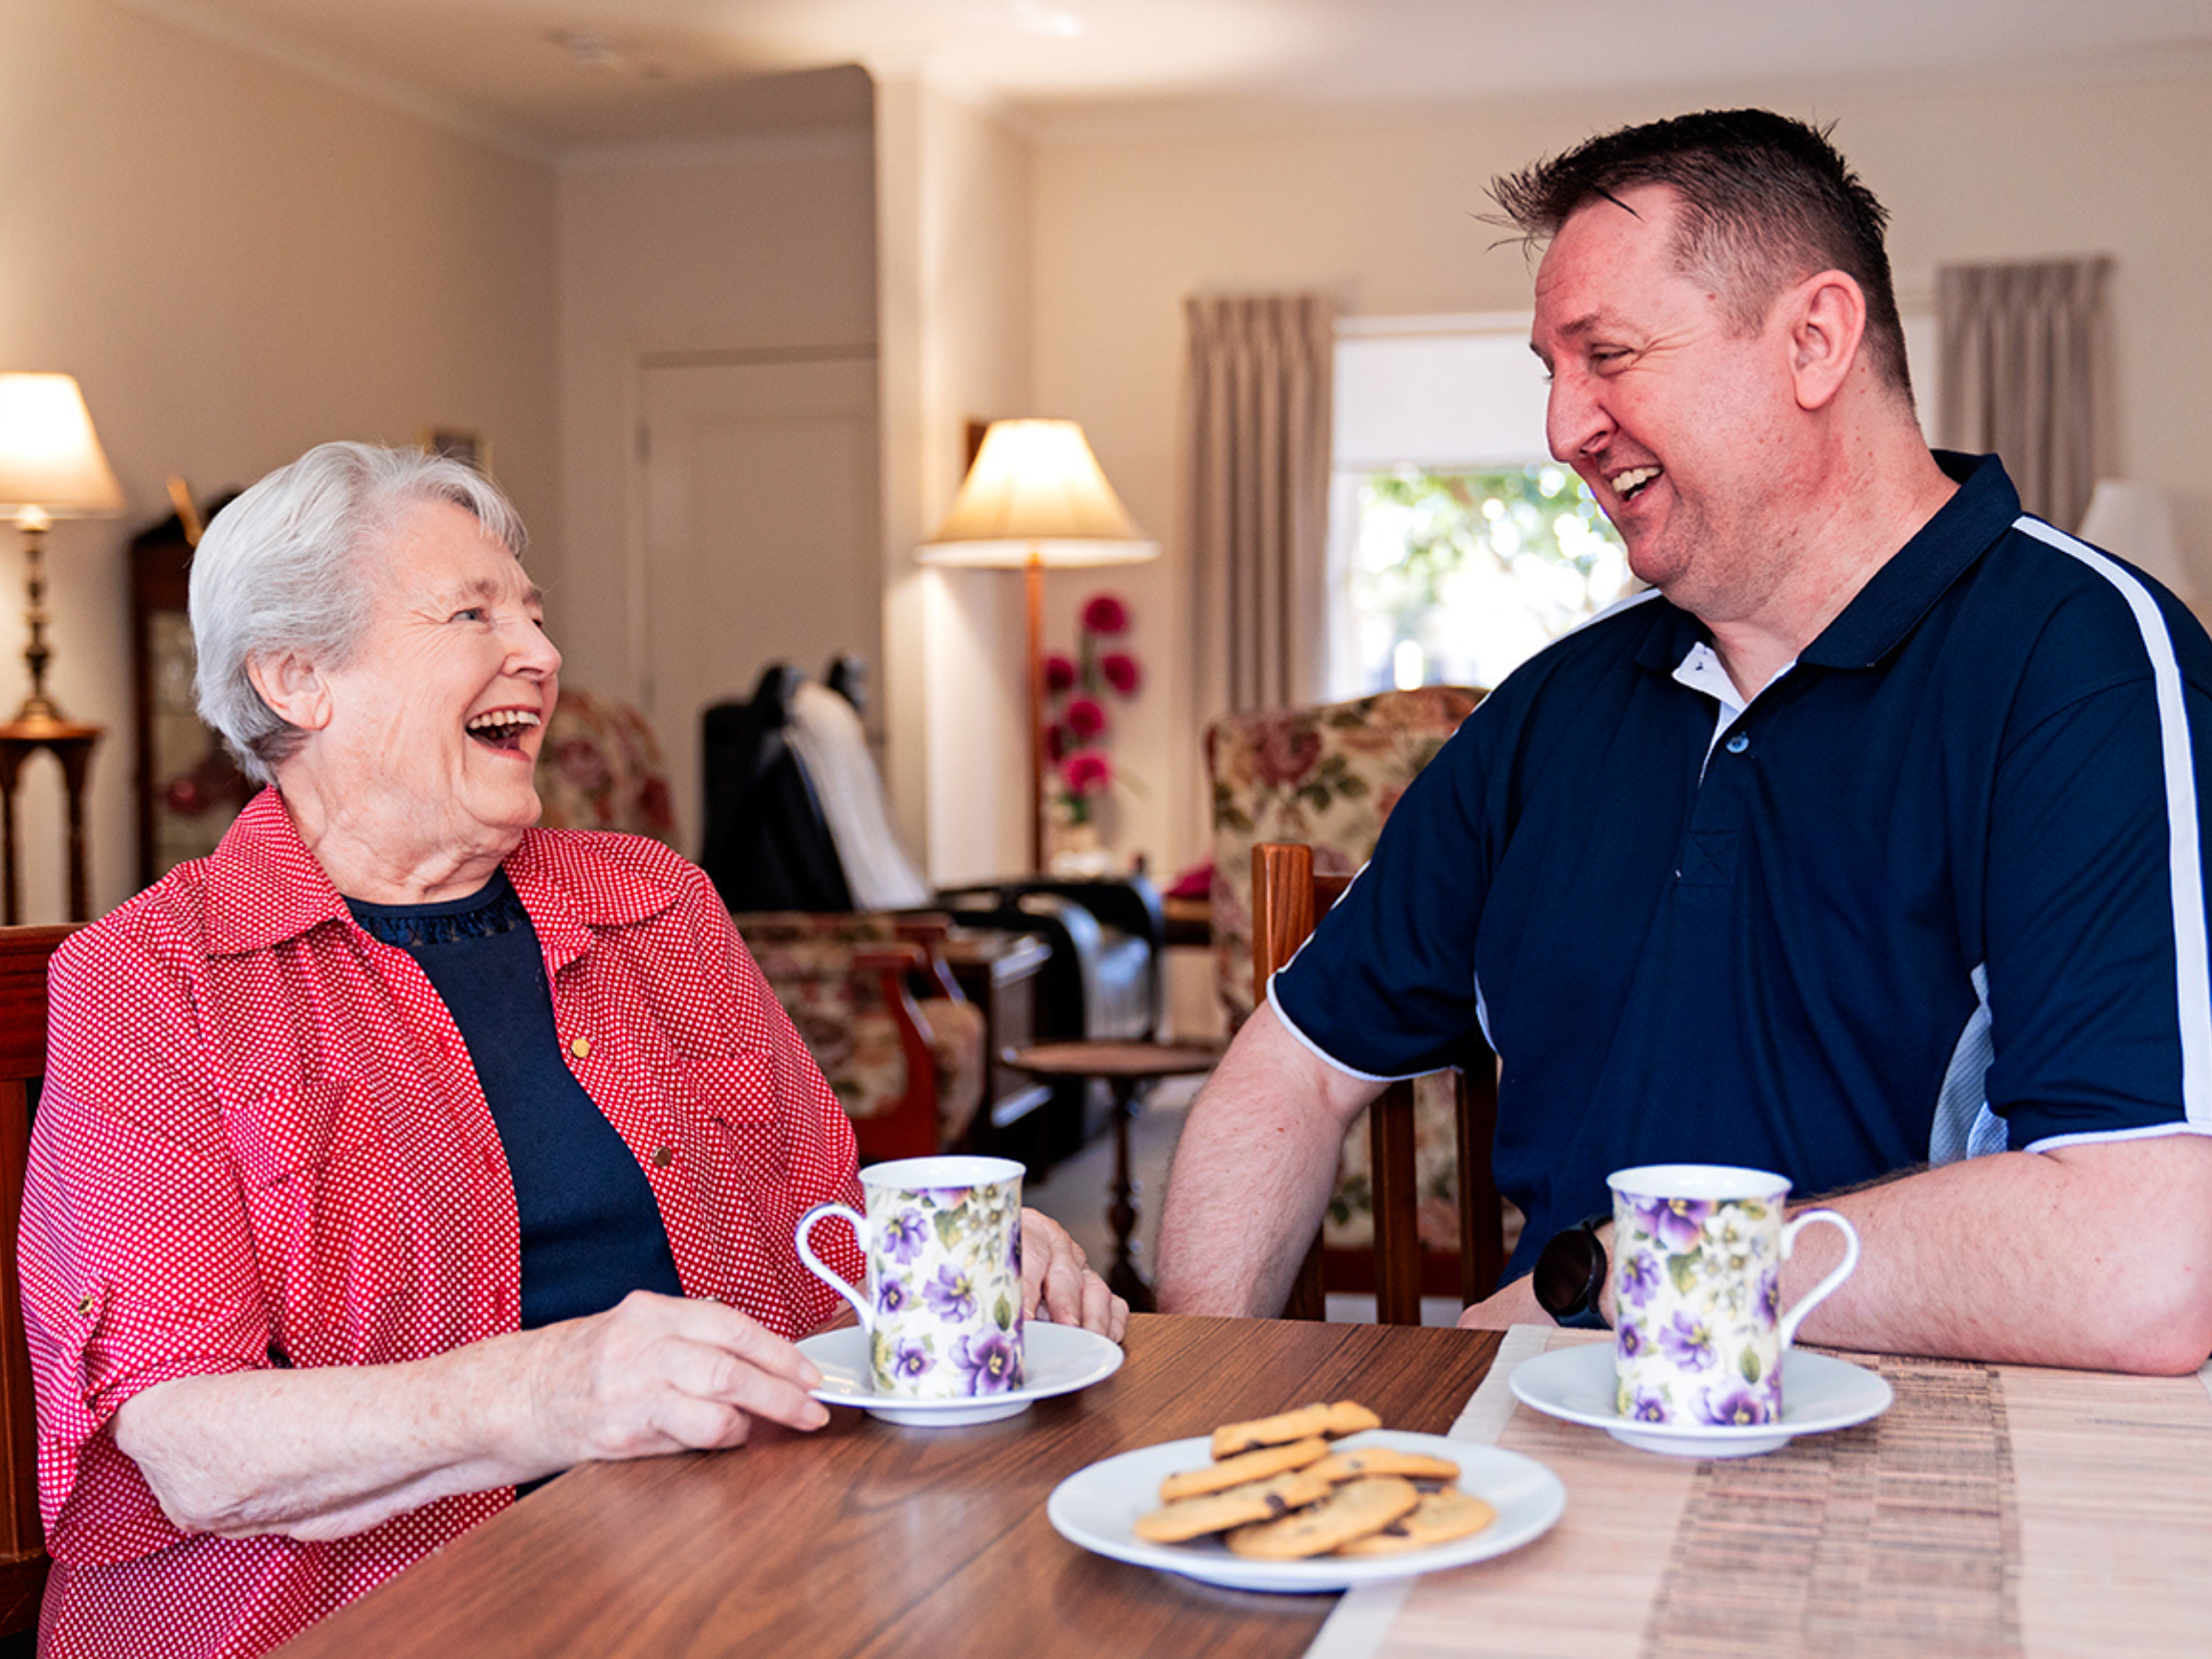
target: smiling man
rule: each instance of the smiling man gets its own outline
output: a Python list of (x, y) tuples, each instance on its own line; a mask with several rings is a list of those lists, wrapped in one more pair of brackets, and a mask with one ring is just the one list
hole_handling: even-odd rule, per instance
[[(1610, 134), (1494, 186), (1508, 219), (1544, 251), (1531, 343), (1552, 375), (1547, 439), (1596, 493), (1650, 588), (1543, 652), (1495, 691), (1396, 807), (1371, 865), (1283, 973), (1191, 1114), (1163, 1215), (1161, 1301), (1173, 1311), (1261, 1313), (1279, 1306), (1326, 1199), (1343, 1129), (1387, 1079), (1451, 1064), (1479, 1028), (1501, 1058), (1497, 1178), (1530, 1221), (1501, 1290), (1462, 1323), (1603, 1322), (1608, 1171), (1643, 1162), (1713, 1161), (1773, 1168), (1853, 1218), (1866, 1244), (1858, 1273), (1807, 1321), (1807, 1338), (1854, 1347), (2146, 1371), (2193, 1369), (2212, 1348), (2212, 1002), (2201, 800), (2212, 783), (2212, 644), (2180, 603), (2137, 571), (2024, 514), (1997, 459), (1931, 453), (1919, 435), (1876, 201), (1818, 130), (1760, 110), (1695, 115)], [(1790, 1263), (1789, 1300), (1837, 1259), (1823, 1230)]]

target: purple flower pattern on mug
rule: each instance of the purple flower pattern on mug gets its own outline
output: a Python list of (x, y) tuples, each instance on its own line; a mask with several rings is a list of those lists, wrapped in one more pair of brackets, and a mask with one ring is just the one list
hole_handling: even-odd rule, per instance
[(929, 1225), (919, 1209), (910, 1207), (884, 1223), (884, 1250), (891, 1258), (902, 1264), (911, 1264), (925, 1247), (929, 1236)]
[(1668, 1403), (1664, 1395), (1655, 1391), (1647, 1390), (1637, 1393), (1628, 1414), (1633, 1420), (1648, 1423), (1663, 1423), (1669, 1420)]
[(1760, 1274), (1756, 1296), (1757, 1316), (1763, 1327), (1772, 1327), (1779, 1323), (1781, 1309), (1780, 1267), (1769, 1267)]
[(1737, 1388), (1722, 1392), (1706, 1390), (1699, 1396), (1699, 1417), (1705, 1423), (1717, 1426), (1754, 1426), (1768, 1423), (1772, 1418), (1772, 1406), (1765, 1391), (1755, 1386)]
[(1712, 1332), (1704, 1321), (1678, 1311), (1669, 1324), (1659, 1332), (1660, 1349), (1671, 1362), (1685, 1370), (1702, 1370), (1712, 1367), (1714, 1361)]
[(1636, 1307), (1646, 1307), (1659, 1287), (1662, 1270), (1657, 1258), (1648, 1251), (1631, 1250), (1624, 1260), (1621, 1269), (1620, 1294)]
[(1621, 1358), (1633, 1359), (1644, 1351), (1645, 1341), (1641, 1327), (1631, 1319), (1622, 1318), (1616, 1329), (1616, 1352)]
[(958, 1266), (948, 1265), (940, 1269), (937, 1278), (924, 1286), (923, 1298), (926, 1306), (942, 1319), (955, 1322), (963, 1321), (973, 1317), (976, 1308), (976, 1299), (972, 1278)]
[(904, 1281), (896, 1277), (886, 1277), (878, 1284), (876, 1302), (879, 1313), (893, 1316), (907, 1307), (909, 1297), (908, 1290)]
[(1021, 1359), (1008, 1333), (994, 1331), (963, 1339), (956, 1348), (955, 1359), (966, 1382), (968, 1395), (979, 1395), (1009, 1392), (1022, 1386)]
[(932, 1358), (927, 1344), (917, 1339), (898, 1342), (894, 1352), (892, 1369), (895, 1375), (910, 1379), (923, 1376), (931, 1369)]
[(1702, 1236), (1704, 1221), (1713, 1213), (1714, 1204), (1708, 1200), (1660, 1198), (1648, 1201), (1639, 1200), (1633, 1205), (1638, 1227), (1673, 1252), (1687, 1251), (1696, 1246)]

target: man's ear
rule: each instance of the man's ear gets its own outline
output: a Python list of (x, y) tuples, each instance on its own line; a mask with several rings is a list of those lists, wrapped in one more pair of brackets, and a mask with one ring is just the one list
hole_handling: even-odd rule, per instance
[(1863, 291), (1853, 277), (1830, 269), (1807, 277), (1784, 296), (1788, 310), (1792, 374), (1799, 407), (1809, 411), (1826, 407), (1845, 384), (1858, 360), (1866, 327), (1867, 308)]
[(329, 690), (316, 666), (299, 653), (287, 652), (269, 656), (252, 658), (247, 665), (248, 675), (265, 705), (287, 724), (304, 730), (321, 730), (329, 724), (332, 709)]

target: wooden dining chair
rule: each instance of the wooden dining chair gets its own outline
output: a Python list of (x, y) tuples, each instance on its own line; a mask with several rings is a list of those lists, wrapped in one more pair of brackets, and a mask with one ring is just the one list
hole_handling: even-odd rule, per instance
[(18, 1281), (16, 1243), (31, 1121), (45, 1066), (48, 1006), (47, 971), (51, 953), (75, 929), (65, 926), (0, 927), (0, 1638), (35, 1626), (49, 1564), (44, 1546), (37, 1493), (35, 1411)]
[[(1421, 1243), (1418, 1230), (1413, 1084), (1401, 1080), (1385, 1089), (1367, 1111), (1372, 1160), (1375, 1283), (1378, 1321), (1387, 1324), (1421, 1323)], [(1455, 1075), (1460, 1293), (1464, 1304), (1491, 1294), (1504, 1268), (1504, 1206), (1492, 1171), (1491, 1154), (1496, 1120), (1497, 1080), (1494, 1062), (1478, 1036), (1468, 1065)], [(1251, 850), (1253, 982), (1262, 994), (1272, 973), (1288, 962), (1353, 879), (1345, 874), (1316, 874), (1312, 848), (1300, 844), (1260, 843)], [(1284, 1309), (1286, 1318), (1324, 1318), (1324, 1247), (1316, 1233)]]

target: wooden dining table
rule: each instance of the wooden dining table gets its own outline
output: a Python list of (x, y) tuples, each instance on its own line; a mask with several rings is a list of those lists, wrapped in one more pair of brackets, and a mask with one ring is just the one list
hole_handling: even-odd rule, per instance
[[(1118, 1374), (991, 1426), (929, 1430), (894, 1427), (846, 1408), (813, 1436), (763, 1427), (740, 1449), (578, 1468), (358, 1601), (281, 1649), (286, 1655), (590, 1656), (705, 1659), (719, 1655), (1184, 1655), (1326, 1659), (1688, 1659), (1970, 1654), (1995, 1659), (2203, 1654), (2212, 1559), (2212, 1365), (2194, 1377), (2140, 1378), (1884, 1355), (1839, 1356), (1890, 1382), (1894, 1401), (1871, 1422), (1801, 1436), (1764, 1457), (1656, 1456), (1516, 1402), (1509, 1379), (1531, 1359), (1604, 1336), (1524, 1325), (1505, 1334), (1137, 1315)], [(1058, 1482), (1102, 1458), (1316, 1400), (1361, 1399), (1395, 1428), (1441, 1433), (1537, 1460), (1564, 1484), (1566, 1512), (1543, 1537), (1481, 1563), (1321, 1596), (1230, 1591), (1085, 1553), (1051, 1530), (1046, 1501)]]
[(1063, 1540), (1046, 1520), (1047, 1497), (1061, 1479), (1106, 1456), (1317, 1400), (1359, 1398), (1393, 1427), (1443, 1433), (1488, 1370), (1499, 1342), (1494, 1333), (1137, 1315), (1130, 1321), (1124, 1366), (1108, 1381), (994, 1424), (963, 1428), (899, 1428), (846, 1408), (813, 1435), (761, 1425), (741, 1449), (578, 1467), (282, 1648), (287, 1659), (330, 1655), (704, 1659), (713, 1655), (878, 1655), (923, 1659), (951, 1654), (1208, 1654), (1232, 1659), (1290, 1659), (1308, 1648), (1338, 1598), (1229, 1591), (1093, 1556)]

